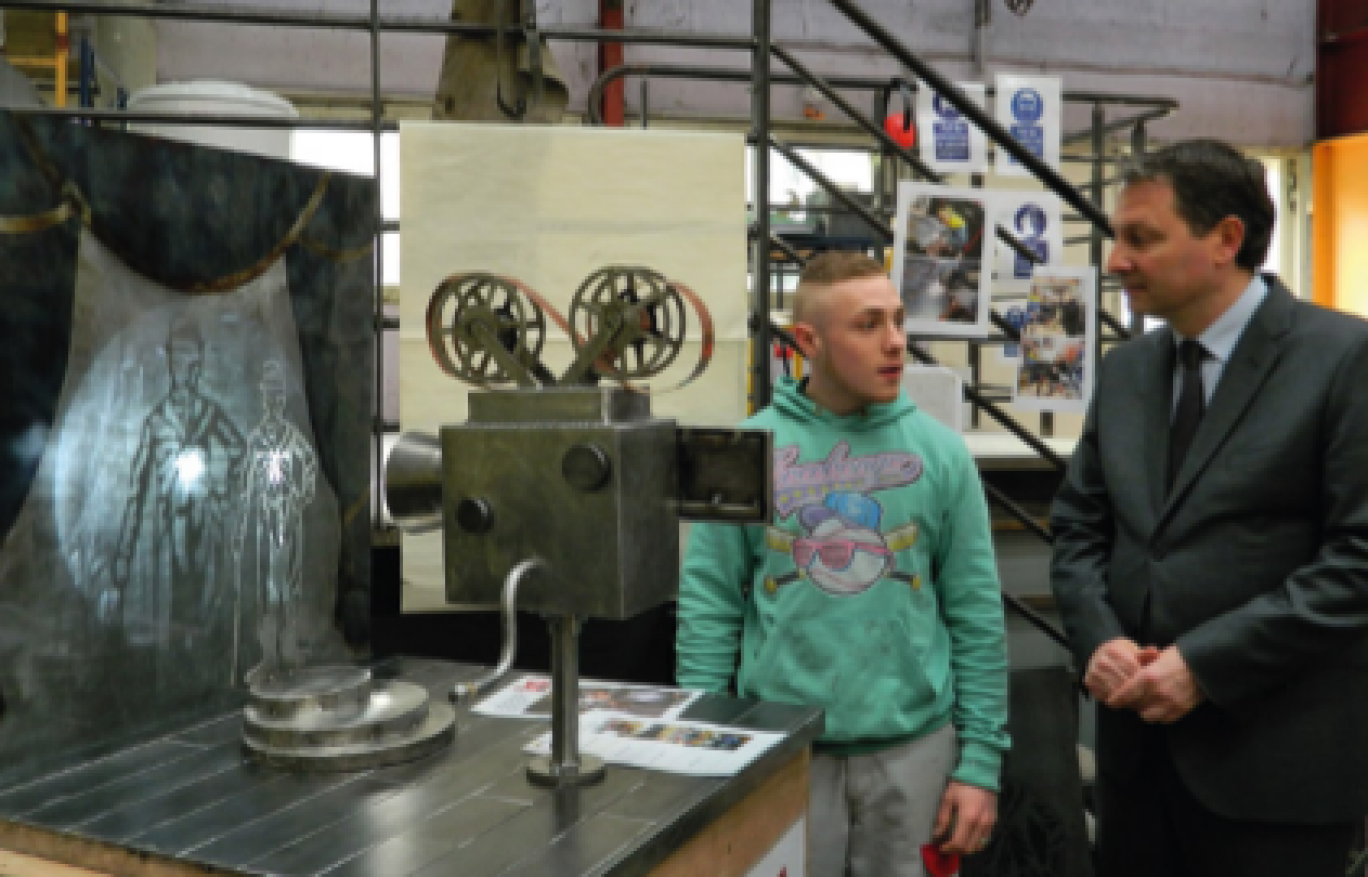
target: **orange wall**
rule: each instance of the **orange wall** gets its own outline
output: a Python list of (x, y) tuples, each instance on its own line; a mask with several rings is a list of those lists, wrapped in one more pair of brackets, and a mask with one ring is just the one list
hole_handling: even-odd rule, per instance
[(1313, 300), (1318, 303), (1368, 317), (1368, 134), (1358, 134), (1319, 142), (1313, 149), (1313, 223), (1312, 228)]

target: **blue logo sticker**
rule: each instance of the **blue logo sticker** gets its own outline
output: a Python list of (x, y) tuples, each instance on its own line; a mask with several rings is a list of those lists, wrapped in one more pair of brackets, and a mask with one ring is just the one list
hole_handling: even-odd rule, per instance
[(1025, 123), (1034, 123), (1040, 120), (1044, 112), (1044, 100), (1035, 89), (1027, 87), (1018, 90), (1012, 98), (1011, 105), (1013, 116), (1019, 121)]
[(938, 116), (945, 120), (950, 121), (959, 119), (961, 115), (957, 109), (949, 102), (943, 99), (938, 93), (933, 99), (933, 109)]
[(1027, 203), (1022, 205), (1015, 215), (1014, 220), (1015, 229), (1019, 234), (1028, 238), (1036, 238), (1044, 235), (1047, 225), (1047, 217), (1045, 211), (1038, 205), (1031, 203)]

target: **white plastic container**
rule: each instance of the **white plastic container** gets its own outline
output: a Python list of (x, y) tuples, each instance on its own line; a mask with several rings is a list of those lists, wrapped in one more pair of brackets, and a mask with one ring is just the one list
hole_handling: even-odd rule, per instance
[[(290, 102), (275, 94), (236, 83), (206, 80), (156, 85), (137, 91), (129, 98), (128, 111), (132, 113), (209, 114), (224, 116), (258, 116), (274, 118), (298, 118), (298, 112)], [(288, 128), (254, 128), (230, 126), (143, 123), (130, 125), (130, 130), (183, 141), (281, 159), (290, 159), (292, 131)]]

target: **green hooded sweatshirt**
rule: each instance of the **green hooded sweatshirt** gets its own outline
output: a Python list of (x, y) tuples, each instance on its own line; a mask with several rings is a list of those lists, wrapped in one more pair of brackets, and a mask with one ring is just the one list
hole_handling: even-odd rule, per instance
[(1007, 660), (1002, 603), (986, 506), (976, 467), (961, 438), (902, 397), (843, 417), (818, 409), (791, 378), (778, 385), (772, 406), (749, 419), (744, 426), (774, 431), (775, 512), (772, 526), (697, 524), (691, 530), (680, 589), (677, 676), (681, 687), (726, 692), (734, 674), (740, 696), (823, 708), (826, 722), (819, 749), (846, 754), (874, 751), (922, 737), (952, 721), (960, 739), (960, 756), (953, 779), (996, 791), (1007, 738)]

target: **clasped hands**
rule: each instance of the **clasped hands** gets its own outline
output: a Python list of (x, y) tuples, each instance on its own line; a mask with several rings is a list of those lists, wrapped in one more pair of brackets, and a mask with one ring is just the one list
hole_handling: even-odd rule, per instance
[(1097, 649), (1090, 660), (1084, 679), (1085, 688), (1101, 703), (1113, 709), (1132, 709), (1148, 723), (1172, 723), (1182, 718), (1202, 701), (1204, 696), (1193, 674), (1176, 646), (1170, 646), (1162, 650), (1153, 646), (1140, 646), (1123, 636), (1106, 642)]

